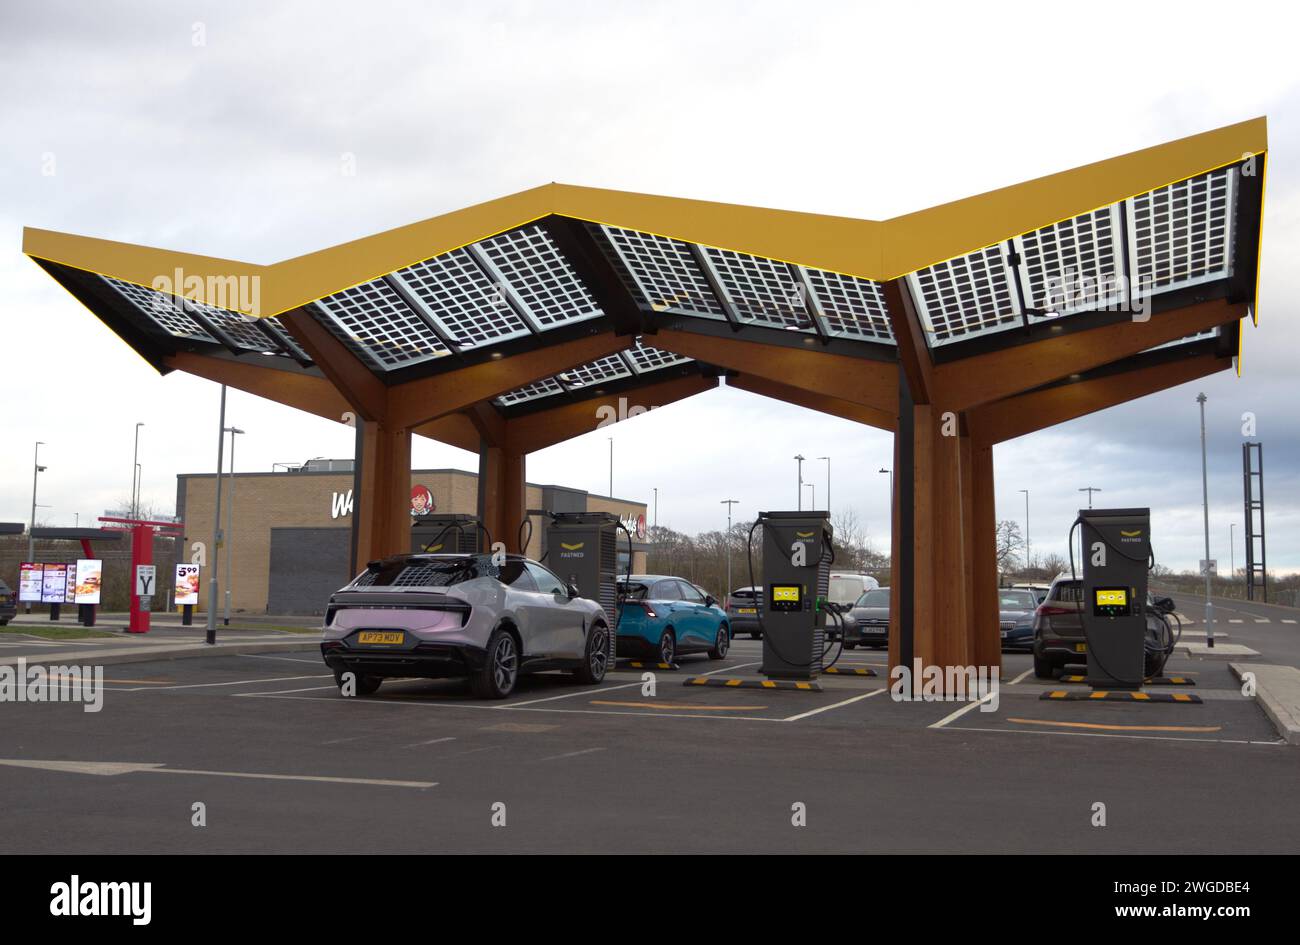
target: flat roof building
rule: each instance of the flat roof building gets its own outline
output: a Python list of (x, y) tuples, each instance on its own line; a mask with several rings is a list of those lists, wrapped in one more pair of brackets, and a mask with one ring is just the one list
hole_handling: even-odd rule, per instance
[[(223, 528), (229, 503), (233, 502), (231, 582), (231, 612), (287, 614), (322, 613), (329, 595), (349, 580), (354, 493), (353, 460), (317, 459), (298, 466), (277, 465), (271, 472), (240, 472), (224, 480), (222, 498)], [(645, 568), (646, 503), (593, 494), (566, 486), (526, 483), (528, 512), (609, 511), (619, 516), (633, 537), (633, 572)], [(479, 476), (466, 470), (444, 468), (411, 470), (410, 483), (412, 526), (424, 515), (449, 513), (476, 516)], [(212, 543), (215, 474), (181, 474), (177, 478), (177, 516), (184, 524), (182, 560), (191, 559), (194, 542)], [(514, 550), (521, 539), (526, 540), (526, 554), (538, 560), (546, 553), (544, 515), (531, 513), (532, 531), (516, 522), (514, 534), (491, 537)], [(206, 604), (210, 567), (201, 570), (200, 610)], [(223, 606), (226, 587), (226, 549), (221, 548), (219, 566)], [(626, 552), (621, 550), (619, 568), (626, 567)], [(213, 552), (209, 546), (207, 557), (210, 566)]]

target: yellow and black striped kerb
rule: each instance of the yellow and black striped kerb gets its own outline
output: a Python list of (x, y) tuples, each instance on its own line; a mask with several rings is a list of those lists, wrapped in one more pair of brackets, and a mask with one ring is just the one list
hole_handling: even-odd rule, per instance
[(876, 677), (878, 674), (872, 668), (854, 667), (832, 667), (823, 668), (822, 674), (856, 676), (861, 677)]
[[(1159, 676), (1144, 679), (1143, 685), (1170, 686), (1196, 686), (1195, 680), (1184, 676)], [(1086, 676), (1080, 675), (1064, 675), (1058, 681), (1066, 683), (1086, 683)]]
[(822, 692), (822, 688), (814, 681), (768, 680), (745, 679), (710, 676), (694, 676), (684, 680), (685, 686), (710, 686), (726, 688), (733, 688)]
[(1116, 691), (1098, 690), (1090, 692), (1078, 690), (1053, 690), (1042, 693), (1039, 700), (1082, 701), (1116, 701), (1202, 704), (1202, 701), (1198, 695), (1174, 693), (1149, 693), (1138, 691)]
[(681, 668), (679, 664), (660, 662), (629, 660), (624, 659), (616, 661), (616, 669), (654, 669), (668, 671), (675, 671)]

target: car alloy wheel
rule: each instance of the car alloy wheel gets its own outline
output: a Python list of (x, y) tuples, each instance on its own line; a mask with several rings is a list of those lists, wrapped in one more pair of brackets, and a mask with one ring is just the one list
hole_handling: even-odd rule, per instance
[(670, 631), (665, 631), (662, 636), (660, 641), (659, 650), (660, 661), (671, 665), (674, 661), (675, 655), (675, 643), (673, 635)]
[(498, 690), (502, 692), (510, 692), (513, 688), (518, 666), (518, 660), (513, 637), (508, 633), (503, 633), (498, 640), (492, 655), (494, 681)]
[(591, 675), (596, 682), (604, 678), (608, 665), (608, 637), (606, 629), (600, 625), (596, 625), (592, 629), (589, 641), (589, 647), (590, 651), (588, 661)]
[(729, 650), (729, 634), (727, 628), (723, 627), (719, 629), (715, 644), (715, 649), (719, 658), (725, 658)]

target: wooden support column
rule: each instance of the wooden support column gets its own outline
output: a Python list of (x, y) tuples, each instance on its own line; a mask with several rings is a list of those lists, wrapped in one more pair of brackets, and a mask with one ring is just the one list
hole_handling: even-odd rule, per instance
[[(502, 542), (509, 551), (518, 551), (519, 530), (526, 513), (526, 454), (517, 449), (491, 445), (485, 438), (480, 445), (477, 515), (494, 542)], [(481, 550), (490, 551), (486, 536)]]
[(410, 495), (411, 463), (411, 432), (405, 429), (393, 430), (377, 422), (357, 419), (357, 467), (354, 475), (353, 548), (353, 573), (357, 572), (369, 561), (409, 551), (411, 546)]
[(972, 464), (970, 513), (967, 524), (971, 534), (972, 562), (972, 611), (974, 662), (977, 666), (1001, 666), (1001, 648), (999, 610), (997, 586), (996, 522), (994, 488), (994, 467), (991, 444), (974, 442), (967, 438)]

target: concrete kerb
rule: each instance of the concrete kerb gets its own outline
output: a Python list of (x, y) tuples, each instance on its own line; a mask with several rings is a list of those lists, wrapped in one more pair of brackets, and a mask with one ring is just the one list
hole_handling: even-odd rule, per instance
[(290, 640), (233, 642), (210, 645), (198, 643), (150, 645), (134, 645), (129, 648), (115, 649), (108, 648), (79, 651), (63, 650), (0, 658), (0, 665), (17, 665), (20, 658), (28, 665), (50, 665), (73, 664), (106, 665), (174, 660), (210, 656), (252, 655), (264, 653), (288, 652), (317, 648), (317, 641), (310, 637), (306, 639)]
[(1300, 745), (1300, 670), (1294, 667), (1266, 664), (1247, 664), (1229, 663), (1229, 670), (1239, 679), (1247, 672), (1254, 674), (1256, 687), (1256, 700), (1270, 720), (1279, 734), (1290, 745)]

